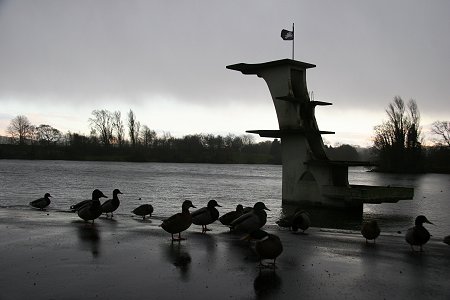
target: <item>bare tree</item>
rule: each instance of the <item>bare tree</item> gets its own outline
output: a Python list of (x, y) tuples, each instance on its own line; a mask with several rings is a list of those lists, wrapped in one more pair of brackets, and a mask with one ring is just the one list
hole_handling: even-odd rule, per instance
[(123, 123), (121, 119), (121, 112), (119, 111), (115, 111), (113, 114), (113, 122), (112, 124), (113, 128), (117, 142), (118, 145), (121, 146), (124, 144), (124, 135), (125, 135), (124, 131), (124, 127)]
[(434, 122), (433, 122), (431, 131), (435, 134), (439, 136), (440, 139), (438, 141), (439, 144), (448, 144), (446, 145), (450, 147), (450, 121), (436, 121)]
[(139, 140), (140, 124), (136, 119), (136, 117), (133, 111), (132, 112), (131, 108), (128, 114), (128, 129), (131, 142), (131, 143), (134, 148), (137, 144)]
[(147, 125), (143, 125), (142, 128), (140, 136), (141, 136), (142, 143), (144, 147), (149, 147), (156, 138), (156, 132), (150, 129)]
[(158, 146), (164, 149), (168, 149), (172, 148), (175, 141), (175, 139), (171, 134), (170, 132), (163, 132), (161, 137), (158, 139), (157, 140)]
[(98, 134), (101, 142), (106, 146), (111, 145), (113, 138), (113, 115), (107, 110), (93, 110), (92, 113), (93, 117), (89, 119), (91, 127), (91, 133)]
[(36, 140), (39, 142), (48, 145), (57, 143), (61, 140), (63, 136), (61, 132), (57, 129), (49, 125), (42, 124), (35, 128)]
[(406, 140), (406, 147), (409, 149), (417, 149), (421, 147), (422, 137), (421, 139), (420, 117), (420, 113), (416, 104), (415, 100), (411, 99), (408, 103), (407, 133)]
[(406, 107), (403, 100), (400, 97), (396, 96), (393, 101), (386, 110), (389, 119), (380, 125), (375, 126), (375, 135), (373, 139), (375, 148), (378, 152), (378, 156), (383, 168), (398, 171), (414, 171), (413, 168), (419, 168), (421, 157), (421, 137), (420, 114), (415, 100), (411, 99)]
[(247, 145), (246, 146), (253, 144), (255, 141), (255, 140), (254, 136), (249, 134), (244, 134), (246, 135), (242, 135), (241, 138), (243, 145)]
[(10, 124), (7, 129), (8, 134), (12, 137), (11, 138), (17, 142), (22, 145), (32, 138), (34, 131), (34, 127), (29, 121), (27, 117), (23, 115), (19, 115), (12, 119), (10, 123)]
[(407, 121), (405, 113), (405, 108), (403, 100), (399, 97), (397, 95), (394, 99), (393, 103), (389, 104), (388, 108), (386, 111), (389, 120), (388, 123), (391, 126), (387, 127), (392, 131), (391, 133), (393, 136), (392, 146), (402, 149), (405, 147), (405, 138), (407, 130)]

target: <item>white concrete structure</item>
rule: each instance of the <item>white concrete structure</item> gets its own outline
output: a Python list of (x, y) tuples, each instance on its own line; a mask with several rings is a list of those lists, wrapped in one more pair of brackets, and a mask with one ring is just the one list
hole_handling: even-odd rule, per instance
[(348, 165), (364, 165), (368, 163), (345, 162), (329, 160), (326, 154), (321, 134), (332, 134), (333, 132), (319, 130), (315, 117), (315, 106), (331, 105), (331, 103), (316, 101), (311, 101), (306, 84), (306, 69), (316, 67), (312, 64), (286, 59), (258, 64), (247, 64), (243, 63), (227, 66), (228, 69), (240, 71), (244, 74), (253, 74), (265, 80), (271, 93), (278, 119), (279, 130), (254, 130), (249, 132), (258, 134), (263, 137), (281, 138), (283, 172), (282, 177), (282, 199), (284, 203), (292, 203), (307, 206), (339, 208), (355, 208), (361, 211), (363, 203), (396, 202), (401, 199), (413, 199), (413, 188), (393, 188), (360, 186), (350, 185), (348, 181)]

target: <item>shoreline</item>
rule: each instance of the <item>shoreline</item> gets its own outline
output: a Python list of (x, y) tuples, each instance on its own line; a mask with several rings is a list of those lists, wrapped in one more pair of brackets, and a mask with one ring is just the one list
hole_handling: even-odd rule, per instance
[(200, 234), (200, 226), (192, 225), (183, 235), (188, 240), (172, 243), (169, 235), (158, 226), (161, 222), (155, 219), (145, 220), (122, 216), (109, 220), (102, 217), (92, 226), (67, 213), (24, 210), (0, 209), (1, 277), (0, 299), (20, 299), (32, 297), (38, 299), (140, 299), (144, 296), (157, 299), (297, 299), (302, 296), (308, 299), (388, 299), (421, 298), (450, 299), (447, 282), (450, 265), (450, 247), (442, 242), (433, 239), (425, 245), (423, 253), (413, 253), (402, 236), (381, 235), (375, 244), (366, 244), (361, 235), (353, 232), (334, 231), (311, 228), (304, 234), (295, 234), (270, 225), (263, 228), (279, 236), (283, 243), (284, 251), (277, 260), (277, 270), (258, 270), (258, 259), (247, 243), (240, 240), (239, 235), (229, 233), (227, 228), (217, 222), (210, 226), (213, 231), (206, 234)]

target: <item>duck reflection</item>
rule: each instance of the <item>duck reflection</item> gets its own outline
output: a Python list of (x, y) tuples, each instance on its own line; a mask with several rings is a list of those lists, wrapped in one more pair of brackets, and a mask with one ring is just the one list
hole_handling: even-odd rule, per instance
[(281, 278), (277, 275), (275, 271), (260, 271), (258, 275), (255, 279), (253, 284), (255, 293), (258, 298), (268, 298), (270, 299), (275, 298), (277, 291), (281, 290), (282, 282)]
[(95, 258), (99, 256), (100, 254), (100, 236), (99, 231), (96, 225), (94, 224), (87, 226), (84, 224), (80, 224), (77, 228), (80, 248), (83, 250), (87, 250), (91, 252), (93, 257)]
[(180, 243), (173, 243), (173, 242), (168, 245), (163, 245), (166, 247), (164, 253), (168, 261), (172, 264), (180, 271), (181, 279), (188, 280), (190, 271), (191, 256), (187, 250), (186, 246)]

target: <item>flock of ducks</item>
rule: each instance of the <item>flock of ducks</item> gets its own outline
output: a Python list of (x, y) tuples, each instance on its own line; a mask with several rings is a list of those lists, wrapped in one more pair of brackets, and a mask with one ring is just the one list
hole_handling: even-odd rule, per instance
[[(190, 212), (190, 208), (196, 208), (190, 200), (185, 200), (182, 204), (181, 212), (177, 213), (162, 221), (160, 227), (171, 235), (173, 241), (180, 241), (185, 239), (180, 235), (193, 224), (202, 226), (202, 234), (210, 230), (207, 226), (218, 220), (224, 225), (228, 226), (231, 231), (245, 233), (243, 240), (253, 241), (255, 251), (259, 258), (259, 267), (275, 267), (276, 258), (283, 252), (283, 246), (279, 237), (260, 229), (266, 224), (267, 218), (266, 210), (269, 210), (263, 202), (256, 202), (253, 207), (244, 207), (238, 204), (235, 211), (226, 213), (219, 217), (217, 207), (221, 207), (216, 200), (210, 200), (206, 206)], [(121, 205), (118, 195), (122, 194), (118, 188), (113, 191), (113, 198), (101, 203), (99, 198), (109, 198), (96, 188), (92, 193), (92, 199), (82, 201), (69, 207), (72, 211), (77, 212), (78, 216), (85, 221), (92, 221), (92, 223), (104, 213), (108, 217), (113, 218), (113, 213)], [(423, 225), (424, 223), (433, 224), (425, 216), (421, 215), (415, 219), (415, 226), (408, 229), (405, 235), (406, 242), (410, 245), (413, 252), (415, 252), (414, 246), (419, 246), (422, 253), (422, 246), (427, 243), (431, 235)], [(303, 233), (312, 224), (308, 212), (298, 208), (293, 214), (285, 216), (276, 222), (279, 227), (288, 228), (295, 233), (300, 229)], [(380, 230), (377, 221), (373, 220), (362, 224), (361, 233), (366, 240), (366, 244), (370, 240), (376, 241), (380, 234)], [(151, 216), (154, 208), (149, 204), (143, 204), (132, 211), (135, 215), (142, 216), (144, 220), (147, 215)], [(50, 194), (46, 193), (44, 197), (30, 202), (30, 206), (43, 210), (50, 204)], [(266, 266), (261, 262), (267, 258), (274, 261)], [(450, 244), (450, 235), (444, 238), (445, 243)]]

